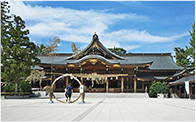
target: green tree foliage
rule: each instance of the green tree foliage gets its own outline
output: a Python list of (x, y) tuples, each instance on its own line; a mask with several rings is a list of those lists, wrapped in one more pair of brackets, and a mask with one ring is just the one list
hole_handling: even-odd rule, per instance
[(10, 6), (6, 5), (9, 3), (4, 1), (5, 2), (1, 2), (0, 0), (0, 79), (2, 76), (1, 71), (2, 73), (3, 69), (2, 61), (6, 59), (6, 55), (3, 54), (3, 48), (6, 42), (7, 44), (8, 42), (6, 39), (7, 33), (8, 23), (10, 23), (9, 19), (12, 17), (7, 15), (9, 12), (9, 10)]
[(162, 82), (159, 81), (153, 81), (151, 84), (150, 88), (149, 89), (149, 96), (152, 97), (157, 97), (157, 94), (160, 93), (166, 94), (169, 93), (169, 89), (170, 87), (168, 83), (167, 85), (167, 82), (160, 83)]
[(174, 48), (174, 50), (176, 54), (175, 56), (176, 60), (176, 65), (184, 67), (189, 65), (189, 60), (186, 58), (188, 57), (186, 53), (185, 54), (185, 49), (179, 47), (175, 47), (177, 48)]
[[(28, 83), (23, 80), (19, 81), (18, 84), (17, 91), (22, 92), (31, 92), (31, 84)], [(14, 92), (15, 90), (15, 84), (13, 83), (9, 83), (11, 84), (7, 84), (2, 87), (3, 92)]]
[(33, 66), (37, 65), (37, 63), (41, 61), (37, 58), (38, 48), (33, 42), (30, 42), (28, 37), (26, 36), (29, 34), (29, 30), (26, 30), (25, 21), (20, 18), (22, 17), (14, 15), (9, 15), (9, 9), (8, 2), (1, 2), (1, 29), (1, 74), (3, 81), (8, 82), (18, 82), (20, 81), (22, 77), (26, 77), (30, 74), (31, 70), (30, 67)]
[(122, 48), (115, 47), (113, 48), (109, 48), (107, 49), (117, 54), (126, 54), (126, 50)]
[(191, 67), (195, 68), (195, 22), (192, 26), (192, 30), (193, 29), (192, 31), (193, 32), (189, 31), (191, 36), (190, 43), (189, 41), (190, 46), (184, 46), (186, 47), (185, 49), (178, 47), (174, 48), (174, 50), (176, 54), (175, 59), (176, 57), (176, 65), (184, 67)]
[(47, 47), (43, 44), (42, 43), (39, 47), (39, 51), (38, 52), (39, 54), (43, 54), (43, 52), (44, 54), (43, 49)]
[(23, 92), (31, 92), (31, 88), (32, 88), (31, 84), (28, 83), (23, 80), (19, 82), (18, 87), (18, 91)]
[(30, 68), (31, 66), (35, 66), (40, 61), (37, 57), (37, 52), (38, 54), (39, 47), (34, 44), (34, 43), (29, 41), (29, 37), (25, 36), (29, 34), (29, 30), (24, 30), (25, 28), (25, 22), (18, 16), (14, 16), (14, 19), (12, 23), (9, 23), (8, 33), (6, 39), (7, 43), (4, 43), (3, 46), (3, 54), (7, 56), (5, 57), (4, 55), (4, 60), (2, 61), (3, 67), (2, 77), (4, 81), (8, 82), (13, 81), (15, 82), (20, 81), (21, 77), (26, 77), (30, 74), (31, 70)]

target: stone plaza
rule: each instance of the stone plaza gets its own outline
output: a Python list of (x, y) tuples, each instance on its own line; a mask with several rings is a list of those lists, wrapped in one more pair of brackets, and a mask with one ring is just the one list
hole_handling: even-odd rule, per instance
[[(49, 96), (36, 97), (28, 99), (1, 99), (1, 121), (195, 121), (195, 99), (187, 100), (189, 99), (171, 98), (166, 98), (162, 99), (154, 98), (149, 98), (148, 94), (142, 93), (86, 93), (85, 104), (80, 104), (81, 98), (74, 103), (61, 103), (53, 99), (54, 103), (49, 105), (48, 100), (49, 102)], [(55, 93), (55, 96), (59, 99), (65, 101), (64, 93)], [(75, 99), (78, 95), (78, 93), (73, 93), (72, 99)]]

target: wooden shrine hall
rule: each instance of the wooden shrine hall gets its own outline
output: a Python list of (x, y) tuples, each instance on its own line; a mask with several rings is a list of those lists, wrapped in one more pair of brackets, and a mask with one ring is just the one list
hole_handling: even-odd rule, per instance
[[(71, 73), (83, 82), (86, 87), (87, 87), (86, 92), (143, 92), (147, 92), (152, 81), (156, 80), (159, 81), (164, 81), (169, 82), (174, 81), (178, 78), (176, 76), (179, 72), (186, 71), (188, 72), (194, 69), (180, 67), (175, 64), (170, 53), (142, 53), (120, 54), (116, 54), (110, 51), (103, 45), (99, 39), (98, 35), (95, 33), (93, 36), (92, 40), (87, 47), (80, 52), (76, 55), (63, 53), (56, 54), (56, 56), (53, 56), (53, 62), (51, 57), (44, 55), (38, 55), (38, 58), (42, 61), (37, 65), (40, 67), (47, 73), (47, 78), (43, 79), (42, 86), (49, 85), (51, 84), (51, 65), (53, 65), (53, 71), (52, 76), (53, 80), (63, 74), (67, 73)], [(69, 84), (67, 83), (70, 82), (74, 88), (74, 91), (78, 91), (79, 84), (75, 81), (69, 77), (66, 77), (56, 82), (54, 90), (63, 92), (65, 87)], [(99, 76), (101, 81), (101, 78), (105, 78), (105, 82), (100, 83), (90, 81), (93, 79), (86, 76), (90, 74), (94, 75)], [(32, 87), (39, 87), (39, 83), (35, 83)], [(180, 74), (180, 77), (183, 77), (187, 74), (183, 73), (185, 74)], [(93, 87), (91, 87), (93, 82)]]

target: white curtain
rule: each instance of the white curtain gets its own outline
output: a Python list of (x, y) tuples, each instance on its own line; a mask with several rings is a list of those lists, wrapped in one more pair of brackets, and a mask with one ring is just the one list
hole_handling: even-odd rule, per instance
[(190, 93), (189, 90), (189, 81), (185, 81), (185, 85), (186, 93), (189, 94)]

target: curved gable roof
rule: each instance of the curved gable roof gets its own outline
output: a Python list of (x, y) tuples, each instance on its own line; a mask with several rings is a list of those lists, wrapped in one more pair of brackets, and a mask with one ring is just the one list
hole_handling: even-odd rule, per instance
[[(100, 42), (97, 34), (96, 33), (93, 35), (93, 39), (92, 40), (87, 47), (82, 50), (79, 54), (81, 54), (83, 55), (79, 58), (82, 58), (87, 55), (87, 54), (90, 50), (91, 49), (97, 48), (103, 52), (105, 54), (103, 55), (108, 55), (112, 57), (112, 59), (120, 60), (124, 60), (124, 58), (114, 53), (109, 50)], [(69, 57), (68, 56), (67, 60), (72, 59), (75, 57), (73, 56)]]

